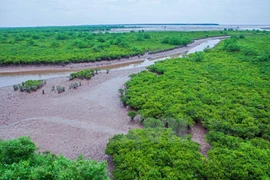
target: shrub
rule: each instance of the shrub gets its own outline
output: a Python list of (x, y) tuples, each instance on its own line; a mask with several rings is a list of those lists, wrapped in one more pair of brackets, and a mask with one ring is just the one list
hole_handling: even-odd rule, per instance
[(0, 179), (103, 179), (109, 179), (106, 168), (106, 161), (100, 163), (86, 159), (84, 160), (82, 156), (78, 156), (77, 160), (73, 161), (62, 156), (57, 156), (52, 154), (48, 152), (42, 153), (36, 153), (37, 148), (33, 142), (27, 137), (21, 137), (14, 140), (0, 141)]
[(20, 85), (13, 85), (13, 88), (16, 92), (18, 90)]
[(125, 105), (123, 106), (126, 106), (128, 98), (127, 100), (127, 97), (123, 94), (121, 94), (120, 97), (121, 102)]
[(256, 56), (260, 53), (256, 50), (257, 49), (251, 46), (245, 46), (241, 48), (241, 50), (245, 56)]
[(55, 87), (57, 88), (57, 92), (60, 93), (64, 92), (65, 91), (65, 87), (59, 86)]
[(69, 86), (69, 89), (77, 89), (78, 87), (79, 86), (77, 82), (73, 82), (75, 83), (71, 83)]
[(116, 167), (113, 171), (114, 178), (118, 180), (148, 179), (205, 179), (205, 169), (203, 161), (204, 157), (199, 152), (199, 145), (186, 138), (180, 139), (169, 129), (159, 129), (148, 128), (144, 130), (139, 129), (135, 130), (130, 130), (127, 135), (116, 135), (110, 139), (106, 149), (106, 153), (113, 156), (113, 160)]
[(257, 60), (260, 62), (265, 62), (270, 61), (270, 47), (266, 48), (264, 52), (259, 56), (258, 56)]
[(124, 95), (125, 90), (121, 88), (117, 91), (122, 95), (123, 93)]
[(181, 118), (166, 118), (166, 120), (165, 120), (168, 124), (168, 128), (170, 128), (177, 134), (175, 135), (181, 136), (185, 135), (187, 130), (188, 124), (188, 123), (187, 119)]
[(95, 75), (95, 70), (91, 69), (92, 70), (84, 70), (77, 72), (71, 73), (69, 77), (69, 80), (72, 80), (76, 78), (85, 79), (89, 80), (90, 79)]
[(67, 34), (63, 33), (57, 33), (56, 38), (56, 40), (64, 40), (69, 39), (69, 36)]
[(84, 48), (88, 48), (89, 46), (87, 42), (80, 40), (76, 40), (73, 44), (73, 46), (77, 47), (81, 49)]
[(204, 53), (202, 52), (195, 52), (193, 58), (194, 61), (197, 62), (201, 62), (204, 58)]
[(129, 110), (128, 115), (131, 119), (132, 120), (134, 120), (135, 116), (136, 118), (137, 112), (135, 111), (130, 111)]
[(51, 42), (50, 46), (53, 48), (55, 48), (59, 47), (60, 44), (56, 41), (52, 41), (54, 42)]
[(184, 45), (184, 46), (188, 45), (191, 41), (192, 40), (188, 37), (165, 37), (162, 41), (162, 43), (166, 44), (175, 45)]
[(224, 48), (223, 46), (224, 50), (226, 50), (228, 52), (235, 52), (240, 51), (240, 47), (237, 43), (237, 38), (235, 37), (231, 37), (230, 39), (226, 39), (224, 43)]
[(44, 86), (45, 82), (44, 80), (29, 80), (25, 82), (20, 83), (22, 84), (16, 85), (13, 86), (14, 90), (18, 89), (16, 88), (20, 89), (21, 93), (22, 92), (26, 91), (30, 93), (31, 91), (35, 91), (40, 88)]
[(239, 37), (241, 39), (245, 39), (245, 35), (244, 34), (240, 34)]
[(144, 127), (147, 128), (164, 128), (165, 126), (164, 127), (164, 122), (161, 121), (161, 120), (153, 118), (148, 118), (144, 120), (143, 123)]
[(17, 163), (22, 160), (27, 160), (32, 157), (34, 153), (37, 149), (34, 143), (32, 142), (31, 141), (29, 137), (21, 137), (19, 138), (14, 140), (0, 141), (0, 153), (1, 163), (2, 165), (6, 164), (10, 164)]
[(209, 52), (210, 50), (210, 46), (209, 45), (205, 48), (204, 48), (203, 52)]

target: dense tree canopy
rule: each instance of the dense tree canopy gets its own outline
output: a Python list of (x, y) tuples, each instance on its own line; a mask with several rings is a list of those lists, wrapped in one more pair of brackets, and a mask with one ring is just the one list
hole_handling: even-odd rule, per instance
[(127, 82), (126, 99), (127, 104), (139, 110), (142, 116), (160, 118), (168, 117), (179, 118), (186, 118), (189, 123), (193, 123), (193, 121), (202, 121), (205, 127), (244, 138), (250, 138), (258, 136), (270, 139), (269, 129), (270, 108), (270, 94), (269, 90), (270, 84), (269, 77), (269, 59), (265, 61), (260, 60), (268, 56), (268, 52), (270, 36), (257, 36), (237, 40), (239, 47), (244, 48), (251, 46), (254, 47), (254, 51), (258, 51), (260, 55), (247, 55), (245, 51), (233, 52), (227, 52), (223, 50), (226, 46), (227, 41), (223, 42), (216, 48), (204, 54), (203, 60), (198, 62), (194, 60), (195, 54), (187, 58), (167, 60), (148, 67), (148, 71), (144, 71), (139, 74), (134, 76), (131, 81)]
[[(154, 179), (222, 179), (226, 180), (235, 179), (243, 180), (264, 179), (270, 179), (270, 110), (270, 49), (270, 35), (246, 36), (233, 37), (221, 43), (213, 49), (208, 49), (201, 53), (196, 53), (180, 59), (172, 59), (159, 62), (151, 66), (147, 70), (131, 76), (131, 80), (126, 83), (126, 92), (121, 95), (121, 99), (128, 105), (137, 110), (144, 117), (145, 130), (130, 131), (128, 135), (119, 135), (112, 138), (109, 142), (106, 153), (113, 155), (116, 166), (114, 177), (128, 177), (128, 179), (150, 179), (145, 171), (153, 172)], [(193, 143), (184, 138), (179, 139), (175, 136), (163, 139), (162, 133), (172, 131), (166, 128), (166, 124), (170, 124), (170, 119), (174, 119), (179, 125), (190, 124), (200, 121), (211, 131), (207, 134), (207, 141), (211, 144), (211, 148), (206, 159), (199, 155)], [(168, 152), (165, 159), (160, 159), (158, 152)], [(188, 168), (189, 175), (184, 173), (180, 167)], [(148, 138), (148, 133), (160, 140)], [(164, 169), (171, 170), (163, 174)], [(179, 157), (178, 151), (182, 153)], [(182, 159), (188, 157), (187, 161)], [(173, 142), (173, 145), (168, 142)]]
[(164, 129), (160, 128), (154, 129), (150, 128), (145, 130), (132, 130), (126, 135), (117, 135), (112, 138), (107, 146), (106, 153), (112, 155), (113, 155), (116, 168), (114, 171), (114, 178), (118, 180), (148, 179), (156, 180), (159, 179), (204, 179), (205, 175), (204, 162), (205, 158), (199, 153), (199, 146), (188, 138), (179, 139), (170, 129)]

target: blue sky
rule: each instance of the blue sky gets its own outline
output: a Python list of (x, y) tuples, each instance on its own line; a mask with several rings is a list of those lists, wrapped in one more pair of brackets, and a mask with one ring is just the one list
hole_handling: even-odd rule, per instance
[(224, 24), (270, 24), (270, 0), (184, 0), (0, 0), (0, 26), (33, 26), (56, 25), (71, 25), (94, 24), (113, 24), (136, 23), (197, 23), (210, 22)]

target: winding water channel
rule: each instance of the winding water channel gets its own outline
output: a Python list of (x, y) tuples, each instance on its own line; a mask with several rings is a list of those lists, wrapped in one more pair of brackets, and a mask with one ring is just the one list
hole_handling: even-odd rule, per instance
[[(148, 57), (138, 61), (130, 62), (132, 63), (119, 64), (112, 66), (104, 66), (100, 68), (103, 69), (110, 69), (111, 71), (115, 71), (119, 70), (136, 68), (141, 67), (145, 67), (154, 64), (155, 62), (178, 57), (182, 57), (183, 54), (188, 54), (193, 53), (197, 51), (203, 51), (204, 48), (209, 47), (211, 48), (221, 41), (221, 39), (211, 39), (209, 40), (205, 39), (202, 43), (194, 47), (189, 49), (183, 53), (184, 52), (177, 52), (173, 54), (168, 55), (164, 57), (152, 58), (150, 54)], [(52, 71), (39, 71), (41, 72), (35, 71), (24, 72), (4, 73), (0, 73), (0, 87), (3, 87), (21, 83), (22, 82), (28, 80), (36, 80), (53, 78), (58, 77), (68, 76), (72, 71), (72, 70), (65, 70), (60, 72)]]

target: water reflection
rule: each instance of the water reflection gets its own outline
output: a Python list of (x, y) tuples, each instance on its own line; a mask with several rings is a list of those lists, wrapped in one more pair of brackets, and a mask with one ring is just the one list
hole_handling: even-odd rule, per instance
[[(63, 77), (68, 76), (72, 72), (69, 71), (65, 72), (27, 72), (23, 73), (5, 74), (4, 75), (0, 73), (0, 87), (10, 86), (11, 85), (18, 84), (25, 81), (30, 79), (33, 80), (50, 79), (48, 78)], [(134, 62), (127, 64), (116, 65), (104, 67), (101, 69), (109, 69), (113, 71), (129, 69), (141, 67), (146, 67), (155, 63), (155, 62), (164, 60), (172, 58), (182, 57), (183, 54), (179, 54), (175, 54), (168, 56), (164, 57), (155, 59), (149, 59), (147, 58), (140, 61)], [(209, 46), (211, 48), (215, 46), (216, 44), (220, 42), (220, 38), (215, 40), (210, 40), (203, 43), (191, 49), (187, 52), (183, 53), (188, 54), (193, 53), (197, 51), (203, 51), (204, 49), (205, 48)]]

